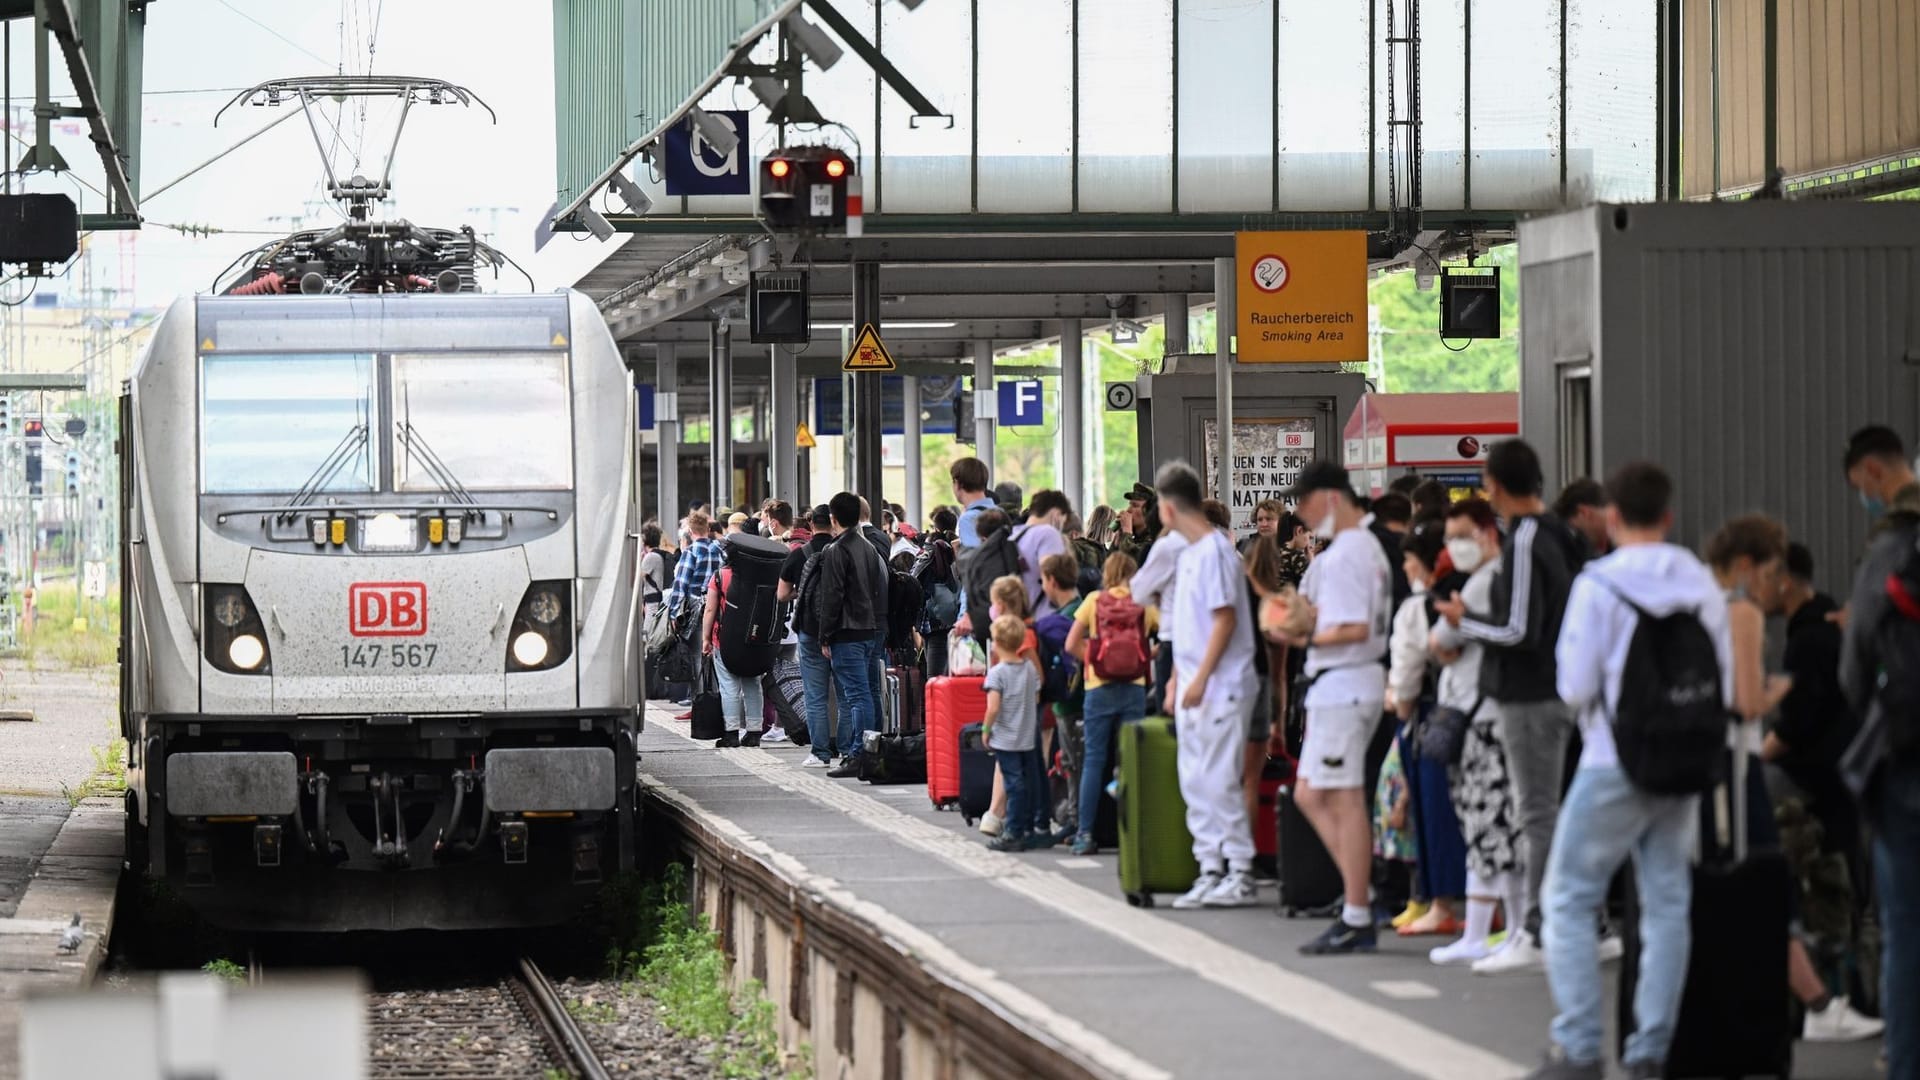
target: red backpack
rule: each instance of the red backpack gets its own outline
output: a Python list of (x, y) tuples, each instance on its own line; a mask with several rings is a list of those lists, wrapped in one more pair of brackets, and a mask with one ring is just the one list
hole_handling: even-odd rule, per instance
[(1096, 631), (1089, 663), (1093, 673), (1106, 682), (1130, 682), (1146, 676), (1151, 669), (1151, 657), (1146, 642), (1143, 608), (1129, 597), (1123, 598), (1104, 591), (1097, 596), (1094, 620)]

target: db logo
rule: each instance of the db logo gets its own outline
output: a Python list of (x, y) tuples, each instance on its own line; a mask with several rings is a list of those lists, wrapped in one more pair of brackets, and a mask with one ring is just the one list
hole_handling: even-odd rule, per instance
[(1301, 447), (1304, 442), (1304, 438), (1302, 434), (1298, 433), (1288, 433), (1285, 437), (1285, 445), (1289, 447)]
[(1473, 458), (1478, 456), (1483, 448), (1477, 437), (1465, 436), (1460, 439), (1457, 445), (1458, 454), (1463, 458)]
[(427, 606), (426, 585), (416, 582), (384, 582), (380, 583), (355, 583), (349, 587), (349, 631), (355, 637), (392, 637), (425, 635), (427, 628)]

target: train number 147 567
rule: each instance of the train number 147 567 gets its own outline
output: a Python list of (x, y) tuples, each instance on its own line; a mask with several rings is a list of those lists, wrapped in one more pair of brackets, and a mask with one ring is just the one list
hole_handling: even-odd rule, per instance
[(343, 668), (372, 669), (418, 669), (431, 668), (434, 664), (438, 648), (437, 644), (427, 643), (409, 644), (361, 644), (340, 646)]

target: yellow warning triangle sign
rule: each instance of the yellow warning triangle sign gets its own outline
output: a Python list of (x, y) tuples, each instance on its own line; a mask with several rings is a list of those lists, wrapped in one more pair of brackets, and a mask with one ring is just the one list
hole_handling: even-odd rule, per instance
[(896, 371), (895, 361), (872, 324), (864, 325), (852, 345), (843, 362), (843, 371), (851, 372), (872, 371)]
[(209, 336), (202, 341), (201, 346), (201, 351), (206, 352), (216, 351), (215, 343), (213, 338)]
[(568, 341), (564, 334), (556, 332), (550, 344), (555, 347), (567, 347)]
[(812, 449), (817, 448), (817, 441), (810, 431), (808, 426), (805, 422), (801, 422), (797, 425), (796, 436), (796, 444), (799, 449)]

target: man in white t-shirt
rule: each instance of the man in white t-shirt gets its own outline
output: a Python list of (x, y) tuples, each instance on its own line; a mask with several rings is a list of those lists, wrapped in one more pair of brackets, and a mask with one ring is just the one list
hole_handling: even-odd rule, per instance
[(1255, 853), (1241, 783), (1246, 732), (1257, 689), (1252, 622), (1245, 571), (1227, 533), (1212, 526), (1201, 509), (1202, 491), (1199, 477), (1189, 465), (1175, 461), (1161, 468), (1156, 478), (1162, 521), (1188, 543), (1179, 555), (1172, 607), (1162, 609), (1162, 624), (1172, 624), (1174, 673), (1163, 702), (1176, 721), (1178, 776), (1200, 874), (1188, 892), (1173, 902), (1175, 909), (1249, 906), (1257, 902), (1251, 864)]
[(1297, 804), (1312, 825), (1341, 873), (1345, 896), (1340, 918), (1321, 936), (1301, 947), (1309, 955), (1372, 952), (1376, 945), (1369, 898), (1372, 840), (1365, 788), (1365, 755), (1384, 711), (1385, 669), (1382, 664), (1389, 638), (1391, 571), (1380, 543), (1367, 528), (1344, 469), (1329, 460), (1307, 465), (1289, 496), (1297, 501), (1297, 513), (1329, 547), (1314, 559), (1299, 589), (1317, 611), (1313, 632), (1293, 642), (1308, 649), (1305, 670), (1312, 682), (1304, 700), (1307, 718), (1295, 793)]

